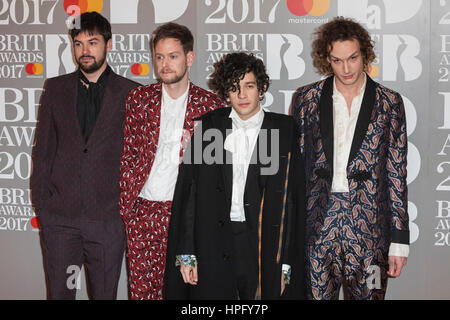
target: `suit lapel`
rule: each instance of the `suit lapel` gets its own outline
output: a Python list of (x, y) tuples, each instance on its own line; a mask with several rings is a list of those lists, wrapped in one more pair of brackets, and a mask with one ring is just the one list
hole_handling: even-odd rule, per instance
[[(87, 145), (89, 145), (93, 143), (99, 134), (100, 133), (105, 131), (105, 127), (111, 123), (111, 116), (117, 116), (117, 114), (111, 110), (115, 107), (120, 106), (119, 100), (119, 96), (121, 91), (118, 86), (118, 82), (116, 78), (116, 74), (111, 70), (107, 80), (106, 86), (102, 102), (101, 108), (94, 126), (92, 133), (88, 140)], [(125, 101), (122, 102), (125, 104)]]
[[(223, 165), (221, 166), (224, 184), (225, 193), (226, 195), (226, 199), (232, 199), (232, 184), (233, 178), (232, 157), (232, 153), (224, 148), (223, 158)], [(231, 111), (231, 107), (229, 107), (229, 112), (224, 113), (224, 117), (219, 120), (220, 122), (218, 125), (223, 137), (223, 142), (224, 144), (227, 137), (231, 132), (232, 128), (232, 120), (229, 116)], [(231, 206), (231, 201), (229, 201), (229, 205)]]
[(79, 124), (77, 108), (78, 94), (78, 70), (73, 72), (68, 79), (68, 83), (64, 87), (61, 104), (62, 105), (67, 107), (68, 116), (66, 118), (68, 122), (68, 126), (74, 134), (73, 133), (73, 138), (77, 144), (85, 145), (84, 140), (81, 133), (81, 129)]
[(363, 140), (367, 132), (368, 127), (373, 109), (375, 105), (375, 99), (376, 93), (375, 82), (368, 76), (367, 76), (365, 92), (364, 93), (363, 99), (357, 121), (353, 138), (350, 152), (348, 162), (348, 166), (356, 155), (360, 148)]
[(141, 155), (143, 157), (142, 162), (146, 164), (147, 169), (145, 178), (143, 179), (144, 183), (147, 181), (153, 166), (159, 142), (160, 128), (161, 119), (162, 99), (162, 83), (158, 82), (154, 88), (154, 92), (151, 96), (148, 104), (144, 113), (150, 126), (144, 131), (142, 133), (148, 137), (147, 152), (142, 152)]
[(333, 92), (333, 81), (334, 77), (330, 77), (326, 79), (322, 89), (322, 94), (320, 98), (319, 107), (320, 130), (321, 134), (324, 152), (330, 168), (331, 172), (333, 171), (333, 155), (334, 137), (333, 114), (333, 102), (332, 98)]
[(200, 116), (199, 110), (195, 107), (193, 102), (193, 98), (195, 87), (192, 82), (189, 82), (189, 85), (186, 109), (185, 114), (183, 126), (183, 132), (181, 140), (180, 159), (181, 160), (190, 140), (195, 130), (194, 119)]
[[(254, 187), (251, 183), (252, 177), (256, 177), (261, 191), (266, 182), (268, 175), (260, 175), (262, 165), (260, 155), (260, 147), (261, 139), (265, 140), (267, 144), (266, 147), (266, 152), (273, 152), (270, 150), (271, 142), (271, 136), (270, 131), (273, 127), (273, 122), (270, 113), (265, 112), (263, 122), (261, 126), (255, 146), (252, 155), (247, 174), (246, 180), (245, 189), (244, 193), (247, 193), (248, 188), (252, 188)], [(265, 137), (261, 138), (264, 133)], [(269, 156), (267, 153), (266, 156)]]

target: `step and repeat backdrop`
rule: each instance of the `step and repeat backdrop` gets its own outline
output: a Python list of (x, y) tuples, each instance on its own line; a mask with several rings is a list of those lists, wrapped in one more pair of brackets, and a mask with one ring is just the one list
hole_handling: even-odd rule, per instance
[[(108, 0), (0, 0), (0, 284), (0, 299), (46, 299), (46, 289), (38, 222), (30, 201), (31, 156), (40, 97), (45, 79), (74, 71), (75, 67), (67, 24), (73, 15), (87, 11), (98, 11), (112, 22), (112, 48), (106, 59), (115, 72), (146, 85), (155, 81), (149, 47), (150, 34), (160, 24), (172, 21), (186, 25), (192, 30), (195, 40), (196, 61), (190, 72), (191, 81), (205, 88), (214, 63), (227, 53), (242, 50), (252, 52), (264, 61), (271, 79), (271, 84), (263, 103), (265, 109), (287, 114), (292, 94), (299, 87), (320, 79), (311, 62), (311, 40), (314, 29), (336, 16), (352, 17), (363, 24), (370, 32), (375, 43), (377, 57), (369, 74), (377, 81), (401, 93), (405, 102), (409, 142), (408, 169), (410, 232), (411, 248), (407, 266), (399, 279), (389, 281), (387, 299), (450, 299), (450, 107), (450, 0)], [(87, 299), (85, 273), (79, 281), (72, 281), (78, 287), (77, 299)], [(126, 269), (123, 265), (118, 297), (127, 300)]]

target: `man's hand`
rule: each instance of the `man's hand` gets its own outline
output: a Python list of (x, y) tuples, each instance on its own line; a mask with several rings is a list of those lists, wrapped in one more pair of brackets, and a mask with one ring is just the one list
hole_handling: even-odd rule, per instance
[(281, 289), (280, 296), (282, 295), (285, 289), (285, 284), (284, 275), (282, 272), (281, 279)]
[(403, 268), (407, 263), (407, 258), (405, 257), (393, 256), (389, 256), (388, 259), (389, 269), (387, 273), (389, 277), (395, 278), (399, 276)]
[(197, 264), (197, 262), (195, 262), (195, 267), (190, 266), (186, 266), (182, 264), (180, 266), (180, 271), (182, 275), (184, 282), (192, 285), (196, 285), (198, 281)]

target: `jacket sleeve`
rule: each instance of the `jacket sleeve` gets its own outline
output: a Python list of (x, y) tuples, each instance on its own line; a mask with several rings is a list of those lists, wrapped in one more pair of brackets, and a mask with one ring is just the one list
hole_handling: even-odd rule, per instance
[[(193, 136), (183, 157), (183, 161), (180, 166), (179, 175), (177, 181), (176, 190), (174, 196), (174, 211), (172, 214), (176, 216), (175, 221), (177, 222), (176, 231), (177, 235), (176, 248), (176, 255), (181, 255), (183, 254), (196, 255), (194, 235), (195, 219), (196, 197), (196, 181), (195, 172), (196, 164), (192, 163), (194, 162), (193, 150), (195, 150), (194, 143), (195, 140)], [(200, 133), (197, 130), (193, 135)]]
[(37, 214), (44, 206), (44, 202), (52, 195), (51, 182), (51, 172), (57, 148), (57, 139), (56, 130), (53, 118), (51, 105), (52, 93), (51, 87), (47, 79), (41, 99), (38, 116), (38, 120), (35, 138), (35, 143), (32, 155), (33, 155), (33, 168), (30, 182), (32, 193), (32, 202)]
[(188, 161), (192, 144), (190, 143), (184, 153), (183, 160), (180, 167), (174, 194), (171, 216), (168, 234), (167, 253), (165, 277), (164, 286), (165, 284), (164, 299), (178, 299), (176, 300), (188, 299), (189, 295), (190, 285), (184, 283), (178, 267), (176, 267), (176, 256), (183, 254), (195, 254), (194, 239), (195, 205), (196, 184), (194, 178), (194, 165)]
[(408, 198), (407, 193), (407, 136), (405, 112), (403, 101), (400, 94), (396, 93), (396, 98), (391, 108), (389, 131), (389, 148), (387, 158), (387, 169), (389, 192), (389, 209), (392, 214), (391, 223), (391, 243), (409, 244), (409, 221), (407, 209)]
[(298, 129), (293, 120), (293, 134), (291, 148), (291, 154), (288, 191), (287, 200), (287, 209), (286, 242), (283, 263), (291, 265), (291, 282), (288, 295), (291, 299), (304, 299), (304, 260), (305, 254), (306, 198), (304, 166), (302, 158), (300, 154), (299, 137)]
[(128, 215), (128, 211), (130, 208), (133, 196), (132, 192), (134, 183), (133, 178), (134, 177), (133, 172), (135, 170), (136, 160), (139, 151), (135, 145), (136, 139), (140, 136), (138, 132), (139, 126), (137, 112), (139, 105), (139, 101), (136, 102), (137, 90), (133, 89), (127, 95), (126, 102), (123, 139), (123, 148), (120, 163), (120, 180), (119, 184), (120, 186), (119, 207), (120, 213), (125, 220)]

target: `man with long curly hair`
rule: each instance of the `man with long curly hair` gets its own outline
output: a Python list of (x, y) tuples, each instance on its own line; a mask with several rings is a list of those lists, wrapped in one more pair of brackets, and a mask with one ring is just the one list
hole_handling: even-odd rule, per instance
[(369, 77), (370, 65), (375, 59), (372, 40), (369, 34), (361, 25), (350, 19), (338, 17), (317, 29), (313, 43), (313, 62), (319, 73), (329, 77), (324, 80), (299, 88), (293, 96), (291, 113), (299, 125), (301, 152), (306, 167), (307, 195), (307, 244), (306, 248), (308, 299), (338, 299), (340, 287), (344, 287), (344, 297), (350, 299), (384, 299), (388, 277), (398, 277), (407, 260), (409, 249), (406, 170), (407, 152), (407, 137), (404, 105), (400, 94), (381, 85)]
[(269, 80), (263, 62), (251, 54), (241, 52), (226, 55), (216, 63), (209, 87), (232, 107), (213, 111), (201, 117), (201, 121), (191, 141), (190, 152), (185, 153), (175, 191), (169, 235), (169, 245), (166, 298), (184, 299), (278, 299), (282, 297), (301, 298), (303, 293), (303, 267), (302, 250), (304, 207), (304, 171), (301, 159), (295, 122), (289, 116), (264, 111), (260, 103), (269, 86)]

